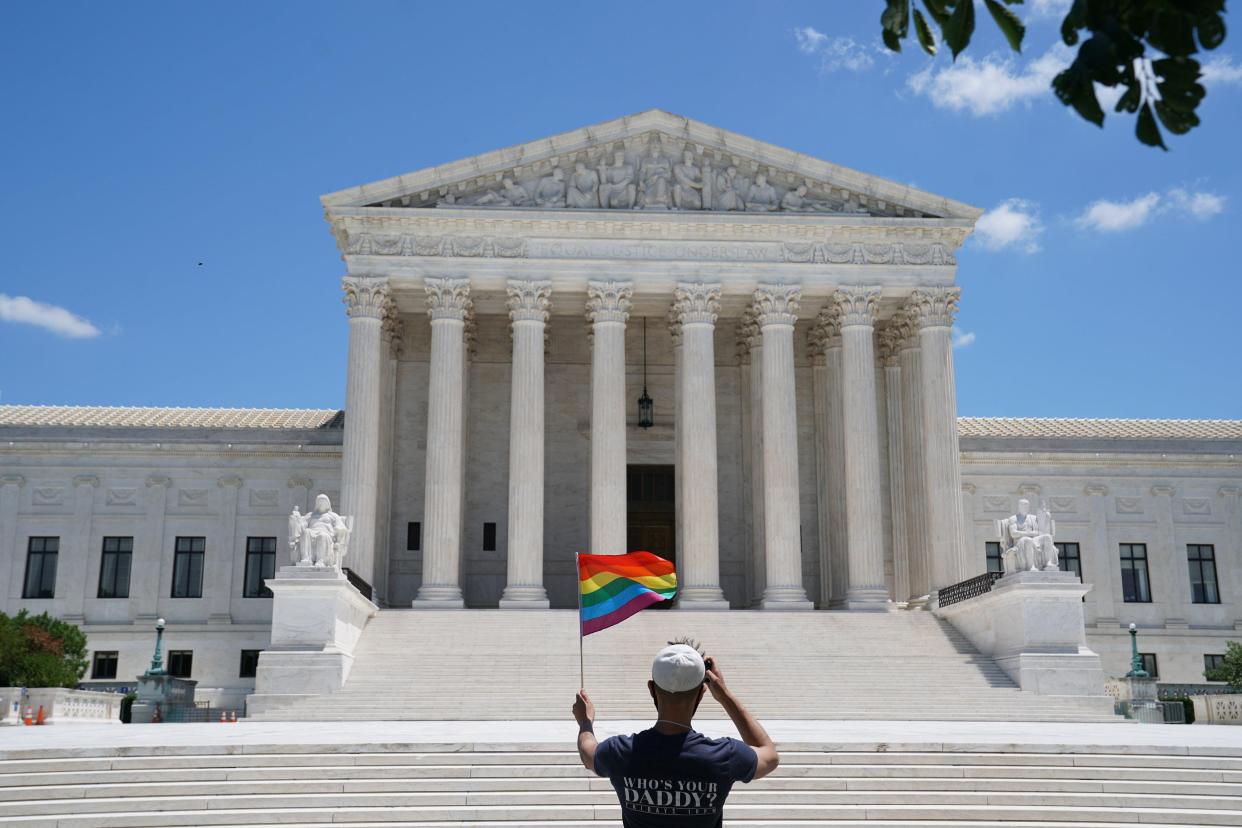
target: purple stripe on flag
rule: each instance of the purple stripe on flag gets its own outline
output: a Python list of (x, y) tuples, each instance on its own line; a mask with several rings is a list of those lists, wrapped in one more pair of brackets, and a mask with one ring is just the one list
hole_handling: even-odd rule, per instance
[(657, 603), (664, 599), (658, 592), (650, 591), (641, 594), (617, 609), (605, 615), (581, 622), (582, 635), (589, 635), (619, 623), (650, 605)]

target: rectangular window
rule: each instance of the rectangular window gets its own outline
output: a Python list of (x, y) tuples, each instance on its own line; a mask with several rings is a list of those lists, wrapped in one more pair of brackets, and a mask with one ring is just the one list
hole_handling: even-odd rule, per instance
[(483, 526), (483, 551), (496, 551), (496, 523), (492, 522), (485, 522)]
[(243, 598), (272, 598), (272, 593), (264, 581), (275, 576), (276, 537), (247, 537)]
[(1224, 654), (1204, 654), (1204, 663), (1205, 673), (1218, 668), (1222, 666), (1224, 661)]
[(26, 599), (53, 599), (55, 594), (59, 537), (30, 537), (28, 541), (28, 556), (22, 597)]
[(170, 650), (168, 653), (168, 671), (169, 675), (180, 678), (190, 678), (192, 671), (192, 664), (193, 652), (190, 650)]
[(1057, 541), (1055, 544), (1058, 550), (1058, 559), (1059, 567), (1062, 571), (1075, 573), (1081, 583), (1082, 577), (1080, 547), (1077, 542), (1063, 542)]
[(100, 680), (113, 679), (117, 678), (118, 651), (95, 651), (92, 660), (91, 678)]
[(175, 552), (171, 598), (202, 598), (202, 590), (205, 544), (205, 537), (176, 537), (175, 542)]
[(1151, 678), (1158, 678), (1158, 666), (1156, 654), (1152, 653), (1139, 653), (1142, 660), (1143, 668)]
[(239, 677), (244, 678), (253, 678), (256, 676), (260, 650), (241, 650), (240, 659)]
[(987, 572), (1003, 572), (1002, 553), (1000, 542), (985, 542), (985, 549)]
[(407, 551), (419, 551), (421, 548), (421, 522), (407, 522)]
[(1187, 547), (1189, 572), (1193, 603), (1220, 604), (1217, 580), (1214, 546), (1209, 544), (1189, 544)]
[(1146, 544), (1138, 543), (1122, 543), (1120, 547), (1121, 571), (1124, 602), (1135, 603), (1146, 603), (1151, 601)]
[(133, 537), (104, 537), (97, 597), (103, 599), (129, 598), (129, 592), (133, 545)]

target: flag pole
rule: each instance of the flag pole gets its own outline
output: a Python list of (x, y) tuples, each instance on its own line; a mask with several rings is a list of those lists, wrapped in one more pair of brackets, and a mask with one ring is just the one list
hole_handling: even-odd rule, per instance
[(580, 579), (581, 575), (580, 563), (578, 557), (582, 553), (577, 553), (575, 559), (575, 564), (578, 571), (575, 573), (576, 589), (578, 605), (579, 646), (580, 664), (580, 689), (584, 689), (585, 685), (584, 678), (584, 649), (582, 627), (582, 619), (581, 612), (582, 608)]

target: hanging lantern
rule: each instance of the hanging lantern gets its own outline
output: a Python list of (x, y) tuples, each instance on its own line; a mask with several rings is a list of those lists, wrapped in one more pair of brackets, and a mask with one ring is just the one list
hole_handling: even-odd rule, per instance
[(653, 401), (647, 391), (647, 351), (646, 328), (646, 317), (643, 317), (643, 390), (638, 402), (638, 427), (645, 429), (653, 427)]

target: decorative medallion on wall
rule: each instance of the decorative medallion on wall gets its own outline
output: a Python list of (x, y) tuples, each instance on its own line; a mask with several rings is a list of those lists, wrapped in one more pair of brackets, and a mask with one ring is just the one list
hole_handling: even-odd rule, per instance
[(262, 508), (267, 507), (279, 507), (279, 494), (277, 490), (273, 489), (249, 489), (249, 505), (252, 507)]
[(1193, 498), (1187, 497), (1182, 500), (1183, 509), (1185, 514), (1192, 515), (1211, 515), (1211, 506), (1210, 501), (1206, 498)]
[(32, 492), (32, 501), (34, 506), (46, 506), (61, 505), (63, 502), (63, 497), (64, 489), (60, 487), (35, 487)]
[(1053, 512), (1060, 513), (1073, 512), (1077, 510), (1077, 498), (1073, 496), (1065, 496), (1055, 497), (1048, 497), (1049, 504)]
[(990, 511), (1008, 511), (1010, 508), (1010, 500), (1009, 496), (1001, 495), (1003, 496), (984, 496), (983, 500), (985, 510)]
[(204, 507), (208, 505), (208, 489), (178, 489), (178, 505), (190, 507)]
[(137, 489), (132, 487), (108, 488), (106, 495), (106, 505), (113, 506), (129, 506), (136, 505), (137, 501)]
[(1116, 510), (1118, 514), (1142, 514), (1144, 510), (1143, 507), (1143, 501), (1141, 497), (1125, 497), (1119, 496), (1115, 498)]

